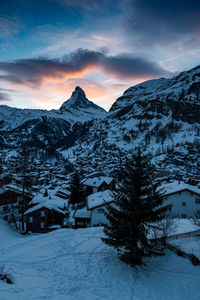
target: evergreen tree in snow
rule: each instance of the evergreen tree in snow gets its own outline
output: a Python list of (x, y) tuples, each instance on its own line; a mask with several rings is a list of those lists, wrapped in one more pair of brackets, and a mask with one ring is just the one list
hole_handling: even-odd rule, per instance
[(83, 202), (84, 198), (83, 186), (82, 186), (80, 174), (78, 171), (75, 171), (72, 176), (72, 179), (70, 185), (71, 196), (70, 197), (70, 202), (71, 204), (75, 204)]
[(110, 224), (104, 224), (104, 232), (106, 237), (102, 238), (103, 242), (120, 250), (121, 250), (121, 260), (131, 265), (139, 265), (143, 264), (142, 259), (147, 256), (162, 254), (161, 249), (157, 249), (156, 246), (151, 244), (147, 237), (149, 231), (152, 225), (163, 219), (170, 206), (162, 206), (163, 200), (163, 196), (161, 192), (158, 192), (158, 183), (156, 179), (156, 175), (155, 170), (147, 156), (143, 156), (140, 150), (138, 149), (131, 159), (127, 159), (124, 167), (120, 170), (118, 183), (113, 195), (116, 202), (116, 207), (112, 207), (111, 205), (107, 205), (107, 210), (105, 213)]

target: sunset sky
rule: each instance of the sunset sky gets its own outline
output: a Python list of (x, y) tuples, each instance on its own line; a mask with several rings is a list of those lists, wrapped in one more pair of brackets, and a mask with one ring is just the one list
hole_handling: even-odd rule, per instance
[(161, 77), (170, 77), (179, 72), (193, 67), (200, 64), (200, 0), (170, 0), (166, 1), (156, 0), (103, 0), (99, 1), (89, 0), (0, 0), (0, 104), (23, 108), (33, 108), (58, 109), (64, 101), (70, 97), (71, 93), (77, 85), (84, 89), (88, 99), (108, 110), (112, 102), (124, 92), (127, 88), (145, 80)]

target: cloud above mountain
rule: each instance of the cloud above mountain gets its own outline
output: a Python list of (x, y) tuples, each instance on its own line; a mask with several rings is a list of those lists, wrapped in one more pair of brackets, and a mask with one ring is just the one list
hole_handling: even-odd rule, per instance
[(0, 92), (0, 102), (3, 101), (11, 101), (11, 99), (9, 95), (7, 93), (1, 92), (1, 89)]
[(169, 76), (170, 74), (167, 70), (163, 69), (158, 63), (146, 59), (142, 57), (133, 56), (133, 55), (122, 54), (115, 56), (109, 56), (104, 53), (85, 49), (78, 49), (70, 54), (66, 55), (59, 59), (40, 58), (28, 59), (20, 59), (13, 62), (0, 62), (0, 72), (1, 70), (0, 80), (4, 80), (8, 82), (19, 84), (29, 84), (35, 86), (42, 84), (43, 80), (54, 81), (60, 81), (65, 80), (70, 77), (80, 77), (93, 71), (100, 71), (115, 78), (134, 80), (140, 78), (146, 79), (149, 78), (163, 76)]

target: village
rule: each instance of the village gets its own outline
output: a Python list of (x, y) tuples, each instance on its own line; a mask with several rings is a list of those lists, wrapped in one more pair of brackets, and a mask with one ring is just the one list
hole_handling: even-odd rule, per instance
[[(34, 162), (30, 163), (30, 169), (26, 175), (31, 181), (31, 189), (29, 185), (23, 186), (23, 177), (17, 174), (17, 158), (10, 160), (10, 168), (12, 168), (12, 173), (4, 169), (2, 163), (1, 167), (2, 171), (0, 177), (1, 188), (0, 189), (0, 210), (1, 218), (22, 230), (20, 221), (21, 217), (21, 211), (23, 208), (24, 218), (24, 233), (32, 232), (45, 233), (62, 227), (69, 228), (80, 228), (101, 226), (101, 224), (106, 222), (104, 211), (108, 203), (114, 206), (115, 200), (112, 192), (115, 187), (116, 183), (115, 179), (109, 175), (98, 172), (89, 173), (81, 180), (82, 188), (82, 198), (79, 203), (73, 204), (70, 201), (70, 184), (73, 174), (70, 169), (70, 165), (67, 165), (67, 172), (63, 161), (55, 161), (55, 163), (48, 162), (41, 164), (41, 162)], [(162, 183), (165, 193), (164, 205), (172, 204), (172, 208), (168, 215), (168, 218), (191, 218), (200, 212), (200, 184), (188, 184), (183, 181), (172, 178), (168, 180), (164, 177)], [(158, 174), (162, 173), (158, 169)], [(24, 207), (21, 206), (24, 201)]]

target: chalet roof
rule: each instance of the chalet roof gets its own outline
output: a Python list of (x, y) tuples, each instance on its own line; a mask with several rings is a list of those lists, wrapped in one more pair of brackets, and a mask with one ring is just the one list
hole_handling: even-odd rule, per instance
[(54, 193), (56, 192), (48, 190), (48, 196), (44, 196), (43, 194), (36, 195), (31, 201), (30, 204), (35, 204), (44, 203), (51, 203), (49, 204), (54, 205), (60, 208), (63, 208), (68, 206), (68, 201), (67, 199), (63, 199), (63, 197), (59, 197), (59, 195)]
[(112, 177), (100, 176), (99, 177), (95, 177), (86, 179), (83, 183), (85, 185), (95, 187), (100, 187), (103, 182), (104, 182), (109, 185), (112, 181), (113, 179)]
[(174, 182), (166, 184), (163, 184), (162, 187), (166, 196), (172, 194), (180, 192), (186, 190), (190, 191), (200, 196), (200, 189), (198, 187), (191, 185), (187, 184), (183, 182), (174, 181)]
[(90, 219), (90, 213), (85, 206), (83, 209), (78, 210), (75, 212), (73, 217), (76, 218)]
[(100, 192), (89, 195), (87, 199), (87, 205), (89, 210), (104, 205), (113, 201), (114, 201), (113, 197), (110, 190), (103, 190), (105, 191), (100, 191)]
[[(4, 191), (4, 192), (8, 191), (12, 191), (18, 193), (18, 194), (22, 194), (23, 193), (22, 189), (23, 188), (16, 185), (8, 184), (6, 186), (5, 184)], [(27, 196), (31, 197), (33, 196), (31, 192), (27, 191), (29, 192), (25, 191), (24, 193), (26, 197)]]
[(57, 207), (57, 206), (51, 203), (41, 203), (37, 205), (36, 205), (33, 207), (27, 210), (24, 215), (26, 215), (38, 210), (42, 208), (46, 208), (50, 210), (54, 210), (62, 214), (65, 214), (65, 212)]

